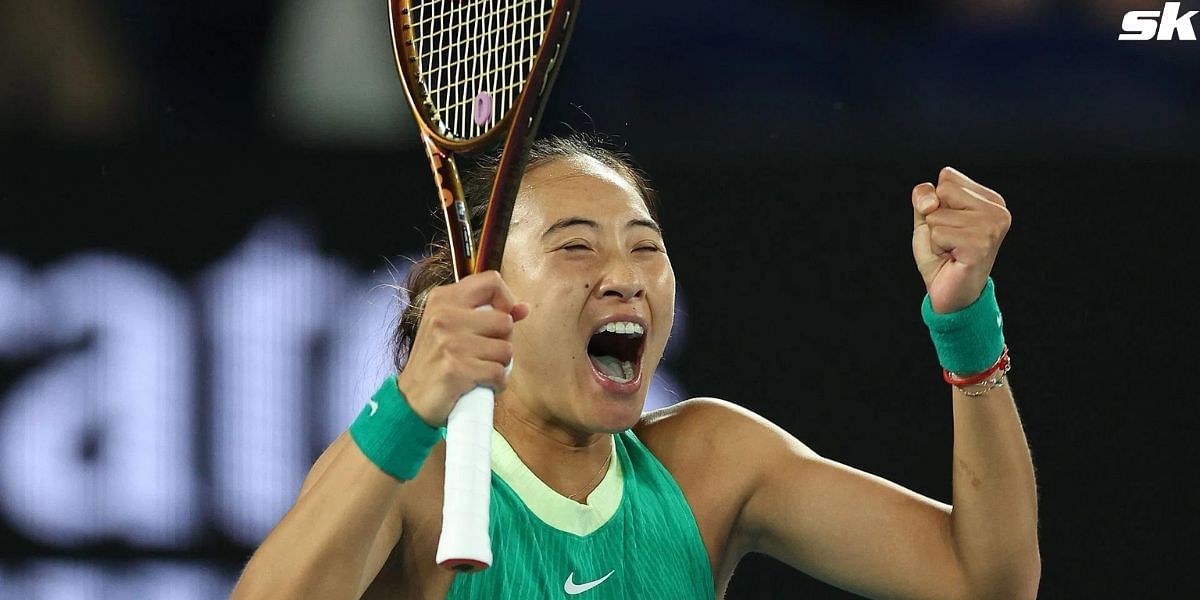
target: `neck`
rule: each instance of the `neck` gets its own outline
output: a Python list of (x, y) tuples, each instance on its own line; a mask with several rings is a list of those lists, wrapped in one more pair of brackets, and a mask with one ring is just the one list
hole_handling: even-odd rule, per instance
[(561, 495), (582, 503), (603, 478), (606, 464), (612, 454), (612, 434), (581, 431), (537, 415), (521, 402), (507, 395), (497, 397), (494, 424), (496, 429), (508, 442), (521, 460), (536, 476)]

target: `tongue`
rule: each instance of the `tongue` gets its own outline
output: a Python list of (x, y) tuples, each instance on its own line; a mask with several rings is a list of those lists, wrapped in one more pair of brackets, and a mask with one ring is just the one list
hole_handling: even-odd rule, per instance
[(593, 361), (599, 369), (601, 373), (612, 379), (619, 381), (628, 381), (632, 376), (632, 365), (626, 362), (621, 361), (615, 357), (609, 356), (592, 356)]

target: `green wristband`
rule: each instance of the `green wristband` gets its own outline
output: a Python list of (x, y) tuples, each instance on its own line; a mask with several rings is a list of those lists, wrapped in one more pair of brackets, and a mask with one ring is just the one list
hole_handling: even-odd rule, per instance
[(956, 312), (940, 314), (933, 310), (929, 294), (925, 296), (922, 306), (922, 316), (929, 329), (941, 366), (952, 373), (963, 374), (981, 373), (991, 367), (1002, 354), (1004, 345), (1002, 316), (995, 297), (994, 282), (989, 277), (979, 297), (970, 305)]
[(411, 408), (399, 389), (394, 374), (387, 378), (350, 427), (350, 435), (363, 454), (382, 470), (396, 479), (410, 480), (415, 477), (434, 445), (442, 439), (441, 430), (425, 423)]

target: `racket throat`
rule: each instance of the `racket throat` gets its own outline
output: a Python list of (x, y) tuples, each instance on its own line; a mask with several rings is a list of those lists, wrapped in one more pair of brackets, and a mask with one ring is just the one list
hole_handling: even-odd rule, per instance
[(445, 221), (448, 239), (454, 266), (456, 282), (469, 275), (474, 271), (476, 257), (474, 251), (475, 246), (470, 223), (470, 217), (454, 158), (440, 149), (428, 134), (422, 133), (422, 140), (435, 181)]

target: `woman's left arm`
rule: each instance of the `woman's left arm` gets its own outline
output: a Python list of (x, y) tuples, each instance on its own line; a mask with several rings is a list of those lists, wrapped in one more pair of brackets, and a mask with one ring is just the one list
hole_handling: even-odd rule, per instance
[[(786, 432), (757, 418), (742, 421), (759, 431), (741, 431), (739, 449), (759, 467), (754, 487), (736, 525), (751, 550), (765, 552), (832, 584), (875, 598), (1036, 598), (1041, 568), (1037, 535), (1037, 496), (1030, 452), (1003, 369), (988, 377), (990, 384), (953, 386), (953, 506), (939, 503), (884, 480), (818, 456)], [(913, 188), (913, 254), (928, 291), (926, 314), (943, 365), (990, 363), (1004, 343), (989, 281), (991, 269), (1012, 220), (1002, 196), (949, 167), (942, 169), (937, 186), (925, 182)], [(983, 311), (983, 299), (992, 302), (992, 312)]]
[(953, 599), (1035, 599), (1040, 578), (1036, 497), (1031, 459), (1011, 395), (1006, 387), (972, 399), (954, 391), (953, 506), (943, 504), (881, 478), (819, 456), (784, 430), (745, 410), (724, 403), (721, 434), (742, 458), (731, 462), (755, 468), (754, 484), (737, 522), (735, 536), (746, 541), (746, 551), (768, 554), (828, 583), (871, 598)]

